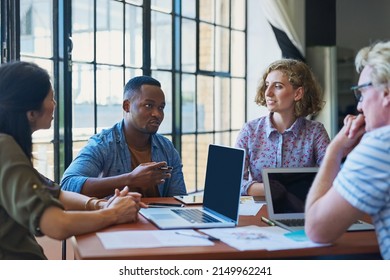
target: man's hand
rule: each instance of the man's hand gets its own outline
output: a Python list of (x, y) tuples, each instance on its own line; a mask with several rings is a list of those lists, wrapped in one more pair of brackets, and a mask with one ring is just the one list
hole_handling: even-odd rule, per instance
[(138, 166), (132, 172), (128, 173), (129, 179), (129, 184), (133, 187), (139, 188), (143, 189), (152, 187), (164, 182), (166, 179), (171, 177), (171, 169), (163, 167), (167, 166), (166, 162), (151, 162), (147, 163), (143, 163)]
[(332, 144), (337, 146), (343, 154), (343, 157), (346, 157), (354, 148), (359, 142), (365, 132), (365, 122), (364, 115), (360, 114), (356, 116), (352, 115), (347, 115), (344, 120), (344, 126), (336, 136)]

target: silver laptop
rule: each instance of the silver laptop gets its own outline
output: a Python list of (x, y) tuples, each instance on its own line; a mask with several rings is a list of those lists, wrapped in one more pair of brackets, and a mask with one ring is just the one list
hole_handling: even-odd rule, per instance
[(239, 214), (238, 216), (240, 197), (240, 190), (243, 174), (245, 151), (241, 149), (211, 144), (209, 146), (203, 198), (203, 206), (180, 208), (176, 207), (168, 208), (148, 208), (139, 210), (142, 215), (161, 229), (202, 228), (233, 227), (237, 225)]
[[(318, 171), (318, 168), (264, 168), (262, 171), (265, 194), (266, 202), (269, 218), (271, 220), (277, 225), (291, 231), (295, 231), (304, 229), (304, 213), (306, 197)], [(348, 231), (371, 230), (375, 230), (373, 225), (359, 220), (349, 227)]]

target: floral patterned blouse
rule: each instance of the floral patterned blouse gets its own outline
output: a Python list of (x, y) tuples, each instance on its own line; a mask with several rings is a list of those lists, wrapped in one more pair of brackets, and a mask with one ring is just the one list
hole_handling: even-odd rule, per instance
[(323, 159), (327, 147), (330, 141), (330, 139), (323, 125), (316, 121), (312, 121), (302, 117), (298, 118), (289, 129), (280, 134), (272, 124), (270, 117), (272, 113), (269, 115), (253, 120), (245, 124), (237, 138), (236, 147), (243, 148), (246, 152), (243, 183), (241, 187), (241, 194), (246, 195), (249, 187), (256, 182), (263, 182), (262, 177), (262, 169), (270, 167), (314, 167), (319, 166)]

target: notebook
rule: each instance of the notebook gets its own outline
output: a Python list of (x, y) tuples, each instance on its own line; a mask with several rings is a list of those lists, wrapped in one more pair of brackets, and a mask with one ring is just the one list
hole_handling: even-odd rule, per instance
[(187, 205), (198, 205), (203, 204), (203, 194), (198, 194), (196, 195), (180, 195), (174, 196), (174, 198), (183, 203)]
[[(269, 218), (271, 220), (277, 225), (288, 230), (293, 231), (304, 229), (304, 213), (306, 197), (319, 168), (264, 168), (262, 171), (265, 194), (266, 202)], [(375, 230), (373, 225), (359, 220), (349, 227), (348, 231), (369, 230)]]
[[(179, 208), (149, 208), (141, 209), (140, 212), (144, 217), (161, 229), (202, 228), (233, 227), (237, 225), (239, 214), (238, 216), (240, 197), (240, 191), (243, 174), (245, 151), (242, 149), (211, 144), (209, 145), (207, 162), (202, 206)], [(191, 215), (197, 215), (195, 218)]]

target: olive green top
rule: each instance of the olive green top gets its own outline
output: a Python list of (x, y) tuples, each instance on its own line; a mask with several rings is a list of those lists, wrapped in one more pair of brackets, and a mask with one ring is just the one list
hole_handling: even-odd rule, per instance
[(0, 259), (9, 259), (13, 260), (20, 259), (47, 259), (41, 247), (37, 242), (34, 236), (43, 236), (39, 226), (41, 216), (46, 208), (52, 206), (64, 208), (58, 199), (60, 192), (59, 186), (53, 182), (39, 174), (33, 167), (29, 159), (24, 153), (13, 137), (0, 133)]

